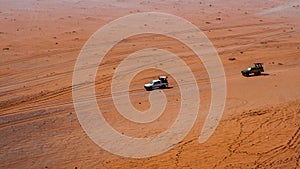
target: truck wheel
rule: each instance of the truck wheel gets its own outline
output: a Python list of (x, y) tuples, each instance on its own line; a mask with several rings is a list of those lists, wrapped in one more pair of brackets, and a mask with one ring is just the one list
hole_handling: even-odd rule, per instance
[(250, 75), (249, 74), (248, 72), (246, 73), (242, 73), (242, 75), (246, 77)]
[(261, 74), (261, 72), (256, 72), (255, 75), (257, 76)]

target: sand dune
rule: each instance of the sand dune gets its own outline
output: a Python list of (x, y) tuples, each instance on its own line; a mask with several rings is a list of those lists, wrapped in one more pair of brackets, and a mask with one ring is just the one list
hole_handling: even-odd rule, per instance
[[(17, 0), (13, 1), (0, 1), (0, 47), (0, 168), (300, 168), (300, 80), (299, 76), (300, 66), (300, 24), (299, 19), (300, 9), (298, 1), (220, 1), (133, 1), (121, 0), (113, 2), (107, 1), (46, 1), (34, 0), (26, 1)], [(117, 131), (128, 136), (142, 138), (154, 136), (168, 129), (176, 120), (181, 101), (180, 86), (170, 74), (169, 80), (172, 88), (163, 90), (168, 100), (164, 113), (154, 121), (146, 124), (134, 123), (120, 115), (114, 105), (111, 93), (111, 77), (121, 61), (133, 52), (146, 48), (160, 48), (176, 54), (189, 66), (199, 87), (200, 101), (199, 114), (191, 130), (184, 139), (169, 150), (156, 156), (140, 159), (121, 157), (104, 150), (92, 141), (84, 131), (77, 117), (72, 98), (72, 79), (75, 64), (81, 49), (92, 34), (107, 23), (123, 16), (141, 12), (163, 12), (173, 14), (184, 18), (200, 28), (211, 41), (217, 51), (224, 66), (227, 83), (227, 93), (225, 111), (219, 124), (212, 136), (204, 143), (200, 144), (198, 139), (210, 106), (211, 93), (209, 76), (203, 64), (187, 46), (169, 37), (159, 35), (145, 34), (130, 37), (121, 41), (106, 56), (98, 68), (95, 85), (96, 98), (106, 120)], [(132, 105), (140, 111), (146, 111), (150, 106), (148, 98), (149, 93), (143, 89), (143, 85), (159, 75), (167, 73), (161, 70), (149, 69), (137, 74), (130, 83), (129, 92)], [(240, 71), (255, 62), (264, 62), (265, 72), (260, 76), (242, 77)], [(177, 74), (184, 74), (183, 70), (175, 65), (174, 69)], [(171, 59), (162, 64), (172, 63)]]

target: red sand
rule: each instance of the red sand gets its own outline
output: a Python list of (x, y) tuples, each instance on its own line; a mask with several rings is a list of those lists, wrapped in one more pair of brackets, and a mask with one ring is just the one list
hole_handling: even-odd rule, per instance
[[(119, 0), (115, 2), (81, 1), (43, 1), (37, 0), (23, 1), (19, 0), (9, 1), (0, 0), (0, 7), (0, 44), (1, 48), (0, 59), (0, 168), (143, 168), (299, 168), (300, 164), (300, 80), (299, 76), (300, 66), (300, 25), (299, 18), (300, 10), (299, 3), (290, 1), (220, 1), (164, 1), (160, 2)], [(200, 114), (192, 130), (185, 139), (168, 152), (154, 157), (143, 159), (124, 158), (110, 153), (97, 146), (86, 134), (78, 122), (72, 99), (72, 73), (80, 50), (89, 37), (98, 29), (109, 22), (127, 14), (154, 11), (170, 13), (187, 19), (204, 31), (216, 48), (224, 65), (227, 81), (227, 100), (224, 114), (218, 127), (210, 139), (202, 145), (197, 142), (206, 113)], [(116, 129), (127, 135), (145, 137), (157, 134), (168, 128), (177, 115), (179, 98), (178, 87), (165, 91), (170, 101), (166, 111), (157, 121), (145, 127), (124, 120), (113, 107), (111, 99), (105, 100), (109, 95), (110, 77), (119, 60), (135, 50), (132, 46), (139, 48), (155, 46), (163, 48), (170, 46), (169, 50), (180, 53), (184, 50), (180, 44), (164, 37), (154, 36), (152, 40), (137, 36), (120, 43), (107, 58), (97, 74), (96, 91), (104, 93), (97, 98), (104, 113), (109, 123)], [(132, 82), (130, 89), (132, 103), (140, 111), (148, 108), (147, 92), (143, 90), (142, 85), (162, 72), (150, 70), (139, 73)], [(186, 59), (187, 64), (200, 76), (196, 76), (202, 100), (199, 112), (207, 112), (210, 98), (210, 83), (201, 62), (196, 59)], [(268, 75), (246, 78), (241, 76), (240, 71), (254, 62), (263, 62)], [(137, 135), (135, 130), (143, 128), (143, 132)], [(228, 61), (232, 57), (237, 59), (234, 61)], [(175, 84), (171, 77), (170, 82)], [(135, 94), (140, 94), (138, 98)]]

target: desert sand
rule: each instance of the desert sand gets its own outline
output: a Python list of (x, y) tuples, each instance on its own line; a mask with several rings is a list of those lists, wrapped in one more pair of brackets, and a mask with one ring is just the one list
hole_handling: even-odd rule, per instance
[[(233, 0), (197, 1), (131, 1), (127, 0), (109, 1), (80, 1), (66, 0), (62, 1), (20, 0), (7, 1), (0, 0), (0, 123), (0, 168), (300, 168), (300, 18), (300, 2), (287, 0), (283, 1), (237, 1)], [(186, 19), (203, 31), (217, 50), (224, 67), (227, 83), (227, 93), (225, 110), (219, 125), (211, 137), (204, 144), (199, 144), (198, 139), (209, 108), (211, 96), (209, 77), (202, 63), (184, 45), (167, 37), (149, 34), (133, 36), (123, 40), (106, 55), (98, 70), (95, 84), (96, 98), (105, 118), (116, 130), (125, 135), (142, 138), (155, 135), (168, 129), (178, 114), (180, 95), (179, 86), (170, 75), (169, 80), (172, 88), (163, 90), (168, 99), (166, 110), (156, 121), (146, 124), (137, 124), (125, 119), (118, 113), (112, 101), (110, 90), (111, 78), (120, 61), (133, 52), (145, 48), (155, 47), (168, 50), (180, 56), (192, 70), (198, 83), (201, 102), (197, 119), (192, 129), (187, 136), (170, 150), (157, 156), (139, 159), (121, 157), (104, 150), (91, 140), (80, 125), (74, 107), (72, 97), (72, 80), (74, 67), (81, 49), (93, 33), (106, 24), (125, 15), (142, 12), (161, 12), (173, 14)], [(141, 112), (151, 107), (148, 99), (149, 92), (144, 91), (143, 85), (164, 72), (159, 70), (151, 69), (138, 73), (130, 84), (129, 92), (132, 104)], [(239, 72), (255, 62), (264, 62), (265, 73), (259, 76), (243, 77)]]

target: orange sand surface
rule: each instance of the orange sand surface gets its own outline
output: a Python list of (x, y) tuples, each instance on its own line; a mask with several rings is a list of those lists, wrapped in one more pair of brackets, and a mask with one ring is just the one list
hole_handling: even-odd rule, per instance
[[(238, 1), (234, 0), (170, 1), (131, 1), (127, 0), (107, 1), (55, 0), (51, 1), (35, 0), (0, 0), (0, 153), (0, 168), (300, 168), (300, 18), (300, 2), (287, 0), (262, 1), (256, 0)], [(152, 157), (139, 159), (120, 157), (104, 150), (92, 141), (83, 130), (77, 118), (72, 99), (72, 79), (75, 63), (82, 47), (93, 33), (106, 24), (122, 16), (142, 12), (163, 12), (173, 14), (186, 19), (201, 29), (213, 43), (224, 66), (227, 82), (227, 96), (225, 110), (220, 123), (213, 135), (204, 144), (199, 144), (198, 138), (210, 105), (211, 94), (209, 77), (202, 63), (182, 44), (170, 38), (158, 35), (137, 35), (121, 41), (113, 50), (109, 52), (98, 69), (95, 86), (97, 100), (105, 118), (119, 132), (134, 137), (149, 137), (168, 129), (177, 116), (180, 105), (180, 93), (178, 85), (170, 75), (169, 81), (172, 88), (164, 90), (168, 100), (166, 111), (155, 121), (148, 124), (137, 124), (123, 118), (114, 107), (110, 92), (111, 77), (121, 60), (131, 53), (144, 48), (155, 47), (164, 49), (177, 54), (189, 65), (195, 75), (199, 88), (201, 103), (197, 120), (188, 135), (172, 149), (162, 154)], [(148, 98), (149, 92), (144, 91), (143, 84), (166, 72), (155, 70), (146, 70), (141, 72), (131, 81), (129, 94), (133, 105), (140, 110), (146, 110), (150, 105)], [(243, 77), (240, 71), (255, 62), (264, 62), (265, 73), (260, 76)]]

